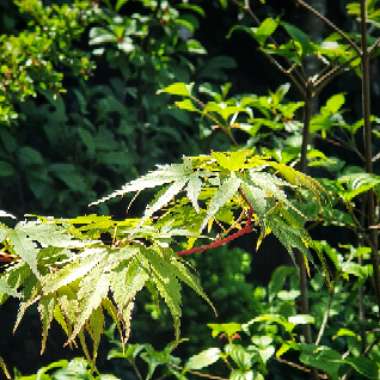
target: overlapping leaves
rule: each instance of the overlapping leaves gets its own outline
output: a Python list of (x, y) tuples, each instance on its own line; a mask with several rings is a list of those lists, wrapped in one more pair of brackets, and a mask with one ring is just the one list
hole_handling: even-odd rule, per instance
[[(252, 154), (251, 149), (227, 153), (215, 152), (208, 156), (184, 157), (182, 163), (159, 166), (156, 170), (126, 184), (123, 188), (100, 200), (96, 204), (115, 197), (160, 186), (162, 188), (146, 208), (142, 218), (116, 221), (109, 217), (92, 215), (69, 219), (40, 218), (19, 223), (13, 229), (2, 225), (0, 229), (3, 248), (12, 262), (0, 277), (1, 302), (9, 296), (20, 298), (20, 304), (16, 327), (29, 307), (37, 303), (42, 325), (42, 351), (44, 350), (49, 329), (54, 319), (67, 334), (67, 344), (73, 346), (80, 345), (88, 358), (96, 358), (107, 313), (117, 325), (123, 343), (128, 340), (136, 295), (145, 288), (159, 295), (168, 308), (173, 318), (176, 338), (179, 338), (181, 310), (181, 284), (185, 283), (212, 306), (192, 270), (173, 250), (181, 246), (188, 247), (195, 243), (205, 229), (211, 230), (215, 222), (219, 227), (224, 225), (228, 231), (241, 228), (244, 221), (244, 213), (253, 217), (252, 223), (260, 230), (259, 244), (266, 235), (272, 232), (291, 253), (295, 248), (307, 255), (311, 240), (304, 228), (305, 221), (311, 219), (296, 206), (306, 198), (319, 206), (324, 200), (324, 191), (318, 182), (288, 166)], [(91, 350), (88, 341), (92, 341)]]
[[(89, 216), (68, 220), (42, 219), (20, 223), (13, 229), (1, 225), (3, 247), (13, 259), (13, 263), (0, 276), (0, 293), (2, 303), (10, 296), (20, 298), (20, 305), (15, 328), (17, 327), (27, 309), (37, 302), (42, 324), (42, 352), (45, 348), (46, 340), (51, 324), (55, 319), (67, 335), (67, 344), (73, 346), (80, 345), (87, 357), (95, 360), (107, 313), (118, 326), (122, 341), (126, 342), (130, 333), (130, 324), (136, 295), (144, 288), (158, 293), (172, 314), (177, 338), (179, 333), (181, 310), (181, 284), (185, 283), (208, 302), (212, 306), (211, 302), (203, 291), (195, 274), (172, 250), (160, 245), (152, 239), (144, 245), (141, 240), (128, 241), (128, 223), (116, 222), (106, 217)], [(121, 232), (114, 234), (115, 241), (111, 243), (100, 241), (101, 234), (118, 226)], [(87, 342), (92, 341), (92, 353)]]

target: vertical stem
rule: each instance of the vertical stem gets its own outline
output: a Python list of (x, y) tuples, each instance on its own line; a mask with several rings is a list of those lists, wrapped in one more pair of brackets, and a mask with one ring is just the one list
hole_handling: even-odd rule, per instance
[[(364, 144), (366, 171), (369, 173), (373, 173), (372, 153), (372, 136), (370, 114), (371, 116), (370, 71), (370, 57), (368, 49), (367, 36), (367, 0), (360, 0), (361, 16), (361, 31), (362, 61), (362, 103), (364, 123)], [(380, 272), (379, 267), (380, 261), (378, 253), (378, 249), (377, 232), (372, 229), (369, 232), (369, 236), (371, 243), (371, 257), (372, 261), (375, 287), (375, 291), (380, 313)], [(367, 215), (367, 228), (375, 224), (376, 215), (375, 194), (371, 189), (367, 196), (367, 204), (368, 210)]]
[[(312, 96), (313, 84), (309, 80), (306, 84), (306, 89), (304, 101), (305, 101), (303, 122), (302, 141), (301, 149), (300, 168), (300, 172), (307, 173), (307, 150), (310, 138), (310, 123), (312, 115), (313, 94)], [(307, 274), (305, 261), (302, 252), (298, 251), (296, 252), (297, 263), (299, 268), (300, 286), (300, 310), (302, 314), (309, 314), (310, 312), (309, 298)], [(311, 327), (309, 324), (303, 326), (303, 333), (306, 343), (311, 344), (313, 343), (313, 339)], [(311, 373), (313, 379), (318, 379), (318, 372), (314, 369)]]
[[(364, 297), (364, 293), (363, 284), (361, 283), (359, 288), (358, 295), (358, 317), (360, 326), (361, 348), (361, 352), (363, 353), (366, 347), (367, 343), (366, 332), (364, 326), (365, 316)], [(365, 226), (365, 219), (366, 199), (363, 195), (360, 210), (360, 220), (361, 226)], [(358, 232), (359, 239), (358, 240), (359, 245), (363, 245), (364, 241), (362, 233)], [(361, 254), (358, 259), (358, 262), (360, 266), (363, 264), (363, 260)]]
[(305, 102), (304, 110), (303, 125), (302, 140), (301, 151), (300, 164), (299, 168), (301, 172), (306, 173), (307, 171), (307, 151), (308, 145), (310, 141), (310, 124), (312, 113), (312, 104), (313, 100), (312, 93), (312, 85), (309, 81), (306, 85), (306, 92), (304, 100)]
[[(300, 299), (300, 312), (303, 314), (309, 314), (310, 309), (309, 302), (308, 286), (307, 277), (306, 267), (303, 255), (300, 251), (297, 251), (297, 263), (299, 268), (300, 282), (300, 290), (301, 294)], [(311, 343), (313, 342), (312, 338), (312, 334), (310, 325), (303, 325), (303, 334), (305, 338), (306, 343)]]

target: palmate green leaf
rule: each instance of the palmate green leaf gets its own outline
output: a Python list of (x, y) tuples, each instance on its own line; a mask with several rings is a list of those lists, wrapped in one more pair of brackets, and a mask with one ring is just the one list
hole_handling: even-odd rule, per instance
[(91, 336), (93, 348), (92, 360), (95, 362), (96, 358), (97, 358), (98, 350), (100, 343), (101, 337), (103, 333), (105, 320), (103, 311), (101, 306), (100, 306), (91, 314), (87, 328), (87, 330)]
[(37, 267), (37, 259), (38, 251), (34, 243), (25, 232), (20, 230), (17, 225), (15, 229), (9, 232), (8, 237), (12, 244), (15, 252), (24, 262), (28, 264), (33, 273), (38, 277), (40, 276)]
[(181, 286), (169, 261), (159, 255), (157, 251), (151, 249), (147, 249), (142, 252), (143, 264), (146, 269), (149, 270), (150, 275), (150, 279), (154, 284), (163, 300), (164, 300), (173, 318), (176, 340), (179, 341), (180, 319), (182, 314), (181, 303), (182, 303), (181, 296)]
[(217, 316), (217, 312), (215, 307), (207, 295), (204, 291), (197, 277), (193, 275), (190, 271), (181, 261), (181, 259), (173, 255), (171, 258), (170, 263), (173, 265), (176, 277), (184, 283), (194, 291), (208, 303)]
[(188, 181), (188, 178), (181, 178), (170, 185), (162, 195), (152, 204), (147, 207), (144, 213), (144, 218), (148, 218), (154, 214), (157, 211), (168, 204), (185, 186)]
[(246, 161), (249, 155), (251, 155), (251, 150), (240, 150), (235, 152), (211, 152), (211, 156), (216, 159), (219, 165), (225, 169), (232, 171), (238, 171), (244, 168), (244, 164)]
[(200, 211), (198, 200), (201, 190), (202, 186), (202, 182), (199, 176), (195, 173), (190, 176), (186, 189), (187, 197), (188, 197), (197, 213), (201, 212)]
[(43, 291), (46, 294), (53, 293), (60, 288), (69, 284), (84, 276), (88, 273), (101, 261), (105, 259), (106, 253), (105, 249), (99, 248), (94, 248), (92, 249), (88, 249), (84, 258), (74, 261), (66, 265), (61, 269), (46, 276), (42, 279), (42, 283)]
[[(183, 282), (213, 307), (191, 268), (186, 265), (186, 261), (176, 256), (170, 246), (179, 244), (174, 238), (194, 237), (199, 239), (199, 224), (203, 228), (216, 217), (229, 226), (236, 222), (236, 214), (249, 206), (243, 202), (242, 190), (254, 210), (253, 223), (260, 227), (262, 236), (273, 233), (289, 251), (299, 249), (307, 258), (310, 239), (304, 228), (306, 218), (294, 206), (311, 193), (316, 195), (316, 205), (323, 190), (319, 183), (293, 169), (253, 154), (250, 150), (232, 152), (215, 152), (211, 155), (184, 158), (181, 164), (159, 166), (156, 170), (128, 183), (108, 198), (159, 186), (163, 187), (145, 212), (144, 218), (116, 221), (109, 217), (85, 216), (73, 219), (61, 220), (38, 217), (38, 221), (28, 221), (17, 226), (15, 230), (5, 228), (3, 238), (22, 260), (12, 266), (0, 277), (9, 288), (4, 287), (2, 297), (14, 290), (24, 296), (25, 301), (21, 303), (17, 324), (29, 306), (37, 301), (43, 327), (43, 349), (52, 319), (56, 320), (68, 337), (68, 342), (74, 344), (78, 341), (88, 357), (95, 358), (103, 329), (105, 310), (116, 323), (124, 344), (128, 340), (135, 297), (144, 287), (163, 299), (173, 318), (176, 338), (178, 342), (181, 313), (181, 286)], [(11, 282), (9, 277), (20, 263), (29, 271), (25, 276), (16, 276)], [(22, 236), (22, 243), (31, 249), (19, 255), (20, 245), (16, 237)], [(107, 242), (100, 239), (102, 233), (109, 233), (113, 239)], [(152, 219), (153, 214), (163, 208), (165, 212)], [(38, 278), (35, 272), (37, 267), (41, 271)]]
[(241, 181), (233, 172), (228, 179), (225, 180), (211, 199), (208, 207), (206, 217), (202, 223), (201, 230), (203, 230), (208, 223), (211, 218), (215, 216), (222, 206), (223, 206), (232, 199), (240, 187)]
[(38, 312), (39, 312), (42, 325), (42, 333), (41, 350), (41, 354), (43, 354), (45, 350), (48, 334), (49, 329), (54, 317), (55, 300), (53, 296), (43, 296), (39, 302), (38, 307)]
[(130, 332), (130, 326), (131, 314), (133, 310), (134, 300), (138, 292), (142, 290), (146, 283), (149, 279), (149, 275), (141, 265), (137, 257), (135, 257), (128, 263), (123, 263), (110, 274), (110, 288), (117, 307), (119, 311), (119, 316), (121, 316), (124, 327), (124, 332), (122, 336), (123, 342), (127, 342)]
[(9, 284), (6, 280), (5, 278), (0, 278), (0, 295), (3, 294), (11, 296), (15, 298), (22, 298), (22, 294), (17, 291), (17, 286), (14, 287)]
[(170, 165), (164, 165), (158, 166), (157, 170), (149, 172), (148, 174), (130, 182), (124, 185), (121, 189), (116, 191), (101, 199), (91, 203), (89, 206), (97, 205), (105, 202), (116, 197), (120, 197), (132, 192), (142, 191), (143, 190), (152, 188), (173, 182), (183, 179), (188, 173), (188, 168), (183, 164), (174, 164)]
[(245, 195), (252, 206), (254, 210), (254, 212), (260, 216), (262, 218), (263, 218), (267, 209), (268, 204), (265, 193), (261, 188), (242, 182), (241, 187)]
[(301, 228), (290, 225), (287, 220), (286, 220), (274, 215), (268, 218), (267, 217), (265, 223), (267, 227), (269, 227), (271, 231), (291, 255), (294, 251), (296, 249), (303, 253), (305, 257), (309, 257), (309, 247), (312, 243), (311, 239), (308, 235), (306, 231)]
[(81, 331), (85, 324), (89, 319), (94, 311), (99, 308), (103, 300), (108, 294), (110, 283), (110, 276), (108, 273), (104, 273), (104, 268), (102, 265), (98, 265), (95, 269), (80, 282), (78, 295), (79, 305), (79, 315), (76, 317), (74, 329), (68, 340), (71, 343)]

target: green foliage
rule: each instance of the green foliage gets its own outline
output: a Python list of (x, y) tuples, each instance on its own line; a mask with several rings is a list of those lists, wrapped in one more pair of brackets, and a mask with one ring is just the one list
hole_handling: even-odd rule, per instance
[(17, 380), (67, 380), (71, 379), (96, 380), (119, 380), (116, 376), (109, 374), (105, 374), (93, 375), (93, 371), (90, 364), (85, 359), (81, 358), (75, 358), (70, 361), (66, 360), (61, 360), (51, 363), (45, 367), (41, 368), (35, 375), (23, 376), (16, 372), (14, 379)]
[[(18, 223), (14, 229), (2, 226), (2, 243), (14, 258), (14, 262), (1, 277), (5, 285), (2, 290), (4, 298), (20, 292), (22, 296), (15, 329), (30, 306), (37, 302), (43, 328), (42, 352), (43, 351), (51, 322), (55, 319), (67, 335), (67, 344), (71, 345), (78, 340), (88, 359), (96, 357), (104, 325), (104, 315), (106, 311), (119, 327), (122, 341), (127, 342), (130, 332), (130, 323), (136, 294), (145, 287), (162, 298), (172, 315), (177, 341), (179, 337), (180, 318), (182, 313), (181, 282), (187, 285), (213, 306), (191, 271), (169, 247), (175, 237), (189, 237), (188, 244), (194, 243), (206, 226), (210, 229), (214, 221), (227, 224), (236, 229), (240, 222), (234, 220), (234, 210), (251, 208), (255, 215), (254, 223), (261, 228), (261, 239), (272, 231), (290, 253), (295, 247), (307, 255), (310, 239), (303, 225), (307, 219), (292, 203), (291, 197), (305, 197), (304, 191), (309, 191), (320, 200), (324, 190), (316, 181), (287, 166), (256, 156), (247, 150), (208, 156), (184, 157), (182, 164), (159, 166), (157, 170), (128, 183), (120, 190), (97, 202), (102, 202), (114, 197), (162, 185), (167, 185), (146, 209), (142, 219), (128, 219), (117, 222), (108, 217), (89, 216), (70, 219), (41, 218)], [(197, 198), (177, 197), (195, 174), (202, 183)], [(258, 200), (254, 188), (260, 189), (259, 201), (265, 204), (265, 210), (257, 211), (253, 208)], [(106, 232), (112, 234), (112, 244), (101, 241), (101, 234)], [(151, 219), (162, 207), (166, 209), (157, 220)], [(86, 332), (93, 345), (91, 355), (86, 340)], [(206, 205), (201, 208), (192, 205), (198, 200)], [(293, 234), (282, 233), (285, 228)]]
[[(312, 282), (313, 315), (317, 315), (315, 319), (310, 315), (301, 315), (297, 313), (294, 301), (298, 298), (300, 293), (297, 289), (297, 278), (295, 269), (290, 267), (279, 267), (274, 273), (267, 288), (256, 287), (253, 301), (256, 307), (253, 312), (254, 318), (246, 323), (209, 324), (214, 341), (210, 347), (182, 361), (172, 353), (174, 347), (170, 344), (161, 351), (154, 350), (150, 345), (142, 344), (128, 345), (125, 353), (113, 349), (108, 357), (115, 359), (127, 359), (130, 364), (140, 368), (140, 373), (144, 373), (141, 358), (160, 375), (182, 380), (197, 375), (206, 377), (216, 373), (224, 378), (265, 379), (269, 372), (284, 375), (280, 364), (293, 364), (294, 355), (298, 355), (300, 362), (308, 368), (314, 368), (323, 372), (333, 379), (340, 379), (348, 371), (352, 369), (359, 378), (376, 379), (380, 370), (377, 359), (380, 345), (374, 341), (375, 347), (369, 358), (360, 356), (360, 335), (353, 333), (359, 328), (353, 319), (350, 323), (350, 329), (339, 328), (339, 323), (346, 323), (347, 319), (341, 320), (341, 304), (354, 308), (354, 304), (348, 301), (352, 296), (352, 290), (355, 286), (344, 278), (336, 278), (336, 293), (332, 295), (322, 288), (323, 281), (320, 275), (315, 276)], [(324, 335), (323, 342), (329, 345), (298, 343), (297, 338), (303, 324), (313, 324)], [(326, 314), (330, 314), (331, 318), (335, 319), (339, 322), (326, 328), (323, 321)], [(299, 368), (285, 373), (291, 378), (298, 378)], [(337, 350), (343, 347), (348, 351), (342, 356)], [(375, 334), (371, 332), (367, 339), (373, 341)], [(336, 252), (340, 260), (344, 261), (343, 254)], [(224, 369), (214, 364), (227, 364)], [(353, 314), (353, 310), (346, 311)]]
[(0, 86), (0, 124), (10, 124), (17, 116), (17, 111), (14, 106), (15, 102), (23, 101), (29, 97), (36, 97), (38, 92), (49, 91), (57, 95), (64, 90), (62, 85), (63, 75), (61, 67), (69, 67), (75, 75), (88, 76), (91, 69), (89, 55), (73, 47), (91, 20), (93, 11), (91, 4), (85, 1), (76, 1), (72, 6), (66, 5), (60, 5), (44, 6), (40, 0), (30, 1), (21, 0), (16, 2), (21, 13), (27, 13), (33, 18), (29, 21), (30, 29), (15, 35), (1, 35), (0, 40), (1, 59), (0, 64), (1, 81)]

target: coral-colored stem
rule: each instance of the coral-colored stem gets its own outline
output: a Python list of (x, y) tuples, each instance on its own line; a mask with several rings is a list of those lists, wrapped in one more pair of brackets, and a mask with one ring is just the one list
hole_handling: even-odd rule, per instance
[(230, 235), (224, 238), (215, 240), (211, 243), (190, 249), (186, 250), (178, 251), (176, 255), (182, 256), (189, 255), (197, 253), (201, 253), (211, 249), (214, 249), (227, 244), (232, 241), (240, 237), (252, 232), (251, 218), (254, 210), (250, 209), (248, 214), (248, 218), (245, 227)]
[(10, 262), (14, 261), (15, 257), (10, 255), (6, 253), (0, 252), (0, 263), (12, 263)]

